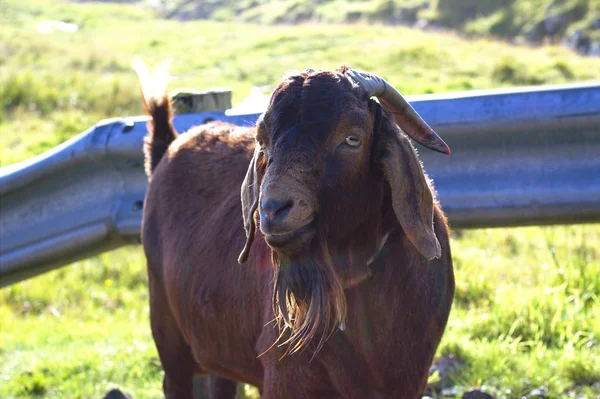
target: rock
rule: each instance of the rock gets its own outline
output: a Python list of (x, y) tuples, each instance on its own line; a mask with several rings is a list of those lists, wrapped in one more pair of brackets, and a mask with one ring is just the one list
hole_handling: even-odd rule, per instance
[(600, 56), (600, 41), (598, 41), (593, 43), (588, 54), (590, 56)]
[(530, 42), (535, 43), (540, 43), (543, 41), (545, 28), (543, 22), (544, 21), (538, 21), (528, 30), (524, 32), (524, 38)]
[(427, 388), (426, 393), (434, 392), (438, 393), (444, 389), (450, 388), (455, 384), (451, 379), (452, 374), (458, 370), (463, 364), (461, 361), (452, 355), (448, 355), (437, 360), (437, 361), (430, 369), (430, 376), (437, 372), (439, 377), (439, 380)]
[(74, 23), (52, 20), (46, 20), (48, 21), (43, 21), (38, 24), (38, 31), (44, 34), (51, 33), (49, 32), (55, 31), (68, 32), (73, 33), (78, 31), (78, 25)]
[(494, 399), (494, 397), (488, 394), (477, 389), (473, 389), (463, 394), (462, 399)]
[(427, 20), (425, 19), (421, 19), (417, 21), (414, 26), (417, 29), (425, 29), (427, 28), (429, 24)]
[(103, 398), (104, 399), (131, 399), (131, 396), (123, 393), (123, 392), (118, 389), (115, 388), (108, 392)]
[(452, 387), (444, 389), (440, 392), (439, 396), (442, 397), (457, 397), (460, 393), (461, 392), (460, 388), (456, 386), (452, 386)]
[(543, 32), (544, 38), (548, 38), (552, 41), (556, 41), (566, 29), (565, 18), (561, 15), (551, 15), (544, 18), (543, 23)]
[(567, 41), (569, 46), (569, 47), (583, 55), (587, 55), (591, 49), (591, 40), (589, 36), (581, 30), (575, 30), (569, 37)]
[(542, 386), (540, 387), (535, 389), (531, 391), (526, 395), (522, 397), (522, 399), (533, 398), (544, 399), (548, 393), (548, 389), (546, 387)]
[(421, 6), (403, 6), (398, 7), (397, 14), (395, 17), (399, 23), (413, 25), (418, 22), (418, 14), (421, 9)]

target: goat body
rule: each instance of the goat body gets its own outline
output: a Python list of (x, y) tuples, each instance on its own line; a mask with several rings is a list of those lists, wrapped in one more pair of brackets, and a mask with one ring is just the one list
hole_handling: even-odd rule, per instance
[[(281, 267), (261, 231), (257, 229), (254, 245), (248, 249), (248, 264), (238, 265), (237, 252), (247, 240), (240, 216), (242, 205), (239, 192), (255, 150), (256, 128), (243, 128), (220, 122), (195, 127), (179, 137), (170, 122), (170, 105), (165, 93), (146, 97), (146, 107), (151, 117), (145, 151), (150, 182), (145, 203), (142, 236), (148, 267), (152, 332), (164, 370), (164, 390), (167, 398), (192, 398), (192, 376), (199, 374), (213, 374), (221, 377), (212, 397), (234, 399), (236, 381), (257, 386), (265, 399), (304, 398), (418, 398), (425, 388), (431, 362), (446, 325), (452, 302), (454, 283), (446, 220), (437, 203), (433, 203), (433, 227), (442, 252), (439, 258), (428, 260), (415, 247), (394, 215), (390, 189), (381, 184), (381, 221), (377, 230), (388, 233), (369, 254), (374, 256), (358, 279), (344, 279), (345, 318), (317, 344), (317, 339), (306, 343), (303, 349), (288, 355), (288, 345), (272, 345), (281, 340), (274, 307), (274, 282)], [(289, 331), (282, 338), (290, 338)]]

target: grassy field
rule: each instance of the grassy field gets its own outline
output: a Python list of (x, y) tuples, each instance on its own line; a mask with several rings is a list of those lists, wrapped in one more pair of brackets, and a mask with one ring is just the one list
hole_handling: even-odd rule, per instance
[[(549, 16), (560, 16), (564, 26), (559, 30), (562, 36), (575, 29), (582, 29), (594, 35), (592, 25), (600, 10), (600, 0), (402, 0), (323, 0), (319, 1), (303, 0), (213, 0), (209, 2), (197, 0), (164, 0), (159, 7), (161, 14), (169, 18), (194, 19), (215, 19), (223, 21), (238, 21), (268, 23), (302, 23), (308, 21), (331, 22), (374, 22), (409, 26), (419, 22), (442, 27), (465, 33), (510, 38), (528, 36), (533, 42), (539, 42), (544, 38), (531, 32)], [(148, 4), (152, 4), (152, 0), (141, 0)], [(125, 0), (129, 2), (135, 2), (140, 0)]]
[[(275, 85), (284, 73), (293, 69), (338, 67), (342, 63), (381, 74), (406, 94), (600, 79), (600, 59), (581, 58), (559, 47), (525, 48), (488, 40), (466, 41), (457, 37), (382, 26), (352, 25), (274, 27), (243, 24), (157, 20), (151, 10), (122, 5), (40, 1), (0, 0), (0, 165), (10, 164), (47, 150), (103, 118), (141, 113), (138, 84), (129, 64), (136, 54), (151, 64), (170, 57), (173, 61), (172, 73), (178, 77), (171, 87), (232, 87), (235, 102), (241, 100), (254, 85)], [(546, 387), (548, 398), (600, 397), (600, 224), (454, 232), (452, 241), (457, 281), (456, 302), (438, 355), (452, 354), (465, 364), (453, 378), (460, 391), (477, 386), (500, 397), (519, 398), (538, 387)], [(116, 386), (138, 398), (161, 397), (161, 370), (148, 325), (148, 299), (144, 260), (139, 246), (108, 253), (0, 290), (0, 397), (97, 398)], [(38, 23), (51, 18), (78, 23), (79, 31), (42, 34), (37, 30)]]

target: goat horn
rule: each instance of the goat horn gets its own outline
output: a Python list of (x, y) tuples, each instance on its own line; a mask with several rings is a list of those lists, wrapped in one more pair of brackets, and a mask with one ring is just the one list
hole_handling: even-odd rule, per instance
[(406, 134), (418, 143), (429, 149), (446, 154), (450, 154), (450, 148), (421, 117), (399, 92), (384, 79), (374, 74), (362, 71), (355, 70), (348, 68), (345, 73), (358, 85), (364, 89), (371, 96), (375, 96), (381, 101), (383, 105), (393, 113), (396, 122)]

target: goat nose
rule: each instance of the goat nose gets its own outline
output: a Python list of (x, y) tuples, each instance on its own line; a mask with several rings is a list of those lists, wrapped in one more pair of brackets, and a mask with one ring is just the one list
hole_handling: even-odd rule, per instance
[(281, 222), (288, 216), (293, 205), (293, 201), (289, 199), (273, 198), (268, 198), (262, 199), (260, 208), (261, 217), (263, 217), (267, 220), (272, 223), (276, 223)]

